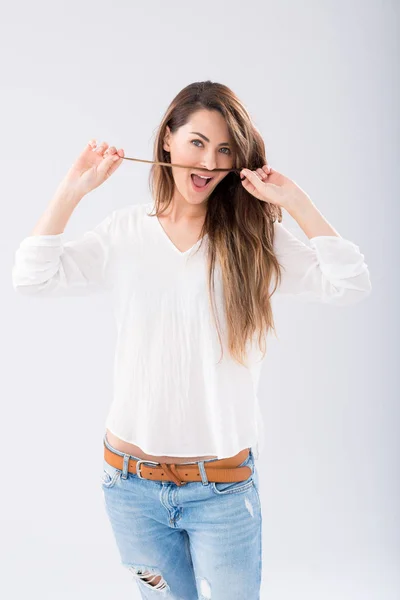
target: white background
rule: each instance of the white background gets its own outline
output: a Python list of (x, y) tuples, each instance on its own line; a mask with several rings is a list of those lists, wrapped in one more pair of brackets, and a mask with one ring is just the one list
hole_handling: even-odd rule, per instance
[[(115, 334), (110, 297), (102, 294), (85, 298), (43, 299), (18, 296), (11, 286), (11, 270), (17, 246), (31, 231), (72, 162), (91, 138), (124, 148), (126, 156), (151, 160), (155, 132), (169, 102), (187, 84), (208, 79), (226, 84), (243, 100), (265, 140), (269, 164), (297, 182), (310, 196), (319, 209), (342, 236), (358, 244), (370, 269), (373, 292), (365, 301), (350, 307), (335, 307), (281, 299), (274, 308), (279, 340), (271, 340), (259, 392), (265, 423), (265, 448), (258, 464), (263, 514), (263, 600), (394, 600), (399, 598), (399, 450), (398, 319), (399, 5), (396, 1), (327, 0), (228, 2), (45, 1), (4, 3), (0, 28), (2, 217), (1, 221), (1, 481), (0, 592), (6, 599), (64, 600), (140, 598), (131, 575), (122, 568), (102, 502), (101, 483), (104, 423), (111, 399)], [(149, 165), (125, 161), (111, 179), (83, 199), (66, 227), (66, 240), (80, 235), (116, 208), (150, 199), (148, 184)], [(295, 221), (284, 211), (284, 225), (304, 241), (308, 240)]]

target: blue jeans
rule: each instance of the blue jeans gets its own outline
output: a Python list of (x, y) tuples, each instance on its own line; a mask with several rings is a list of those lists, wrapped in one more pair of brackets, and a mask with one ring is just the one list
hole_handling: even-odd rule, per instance
[(122, 470), (113, 467), (103, 459), (102, 487), (105, 507), (119, 552), (122, 565), (131, 572), (139, 588), (142, 598), (148, 600), (163, 598), (173, 600), (259, 600), (260, 595), (262, 560), (262, 520), (257, 471), (254, 462), (254, 456), (250, 447), (248, 458), (239, 466), (248, 465), (252, 470), (251, 476), (244, 481), (230, 483), (208, 482), (203, 463), (217, 460), (196, 461), (203, 480), (179, 486), (170, 481), (155, 481), (141, 478), (136, 474), (127, 472), (129, 455), (119, 451), (110, 445), (105, 434), (103, 443), (115, 453), (126, 458)]

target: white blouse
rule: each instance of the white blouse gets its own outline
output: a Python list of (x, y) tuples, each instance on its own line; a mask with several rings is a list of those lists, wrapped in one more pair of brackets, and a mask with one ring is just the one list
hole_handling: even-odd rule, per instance
[[(105, 426), (121, 439), (139, 446), (147, 454), (182, 457), (213, 455), (222, 458), (231, 456), (250, 446), (258, 459), (263, 439), (263, 423), (257, 394), (260, 372), (264, 360), (257, 344), (257, 335), (248, 345), (248, 367), (240, 365), (229, 356), (226, 343), (221, 280), (217, 263), (215, 292), (224, 351), (222, 361), (220, 342), (209, 305), (207, 289), (206, 235), (198, 252), (199, 241), (186, 252), (179, 251), (168, 236), (157, 217), (149, 217), (153, 202), (117, 208), (94, 228), (73, 241), (64, 241), (64, 233), (25, 237), (16, 252), (12, 273), (13, 288), (22, 294), (41, 296), (75, 296), (110, 290), (112, 295), (117, 333), (112, 400)], [(317, 236), (310, 239), (311, 248), (298, 239), (280, 223), (275, 222), (274, 251), (282, 267), (282, 281), (276, 293), (298, 295), (306, 300), (339, 305), (355, 304), (370, 294), (371, 286), (368, 268), (358, 246), (349, 240), (334, 236)]]

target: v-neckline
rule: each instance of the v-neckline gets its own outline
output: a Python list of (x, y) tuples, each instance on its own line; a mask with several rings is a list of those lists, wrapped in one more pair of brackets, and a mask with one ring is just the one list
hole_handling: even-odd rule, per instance
[(207, 232), (203, 237), (198, 240), (188, 249), (184, 251), (179, 250), (173, 242), (162, 225), (160, 221), (157, 216), (151, 216), (150, 218), (156, 221), (156, 224), (166, 240), (172, 248), (176, 252), (181, 256), (184, 256), (188, 254), (198, 246), (202, 240), (204, 240), (207, 236)]

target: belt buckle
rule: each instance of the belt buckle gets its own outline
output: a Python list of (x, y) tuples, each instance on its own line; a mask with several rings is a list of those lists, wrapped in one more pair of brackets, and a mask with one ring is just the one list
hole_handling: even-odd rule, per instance
[(137, 460), (136, 468), (136, 472), (139, 478), (146, 479), (141, 475), (140, 468), (140, 464), (143, 463), (148, 463), (154, 465), (159, 465), (160, 463), (158, 462), (146, 460), (138, 459), (140, 460)]

